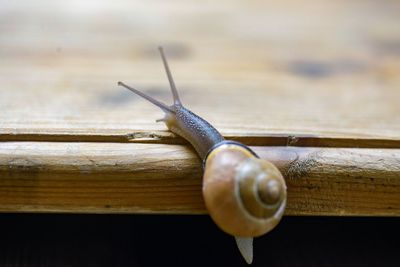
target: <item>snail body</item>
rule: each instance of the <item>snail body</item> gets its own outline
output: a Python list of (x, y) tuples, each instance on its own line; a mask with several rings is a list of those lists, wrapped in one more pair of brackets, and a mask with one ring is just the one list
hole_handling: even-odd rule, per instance
[[(273, 229), (278, 223), (283, 215), (286, 203), (286, 184), (280, 172), (272, 163), (261, 159), (249, 148), (243, 144), (236, 142), (224, 140), (221, 134), (209, 123), (186, 108), (182, 105), (164, 54), (162, 48), (160, 48), (161, 55), (171, 88), (174, 104), (169, 106), (121, 82), (117, 83), (156, 105), (164, 111), (165, 117), (156, 121), (162, 121), (167, 125), (168, 129), (189, 141), (203, 161), (204, 172), (203, 181), (203, 197), (209, 214), (218, 226), (224, 231), (238, 238), (250, 238), (262, 235)], [(239, 250), (242, 247), (238, 241)]]

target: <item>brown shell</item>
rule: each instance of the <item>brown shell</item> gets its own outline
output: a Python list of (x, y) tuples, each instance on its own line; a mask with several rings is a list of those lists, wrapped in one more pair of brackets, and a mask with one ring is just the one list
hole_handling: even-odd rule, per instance
[(273, 229), (279, 222), (283, 214), (286, 203), (286, 184), (279, 170), (270, 162), (257, 158), (244, 148), (240, 146), (232, 144), (226, 144), (217, 148), (211, 152), (207, 159), (204, 175), (203, 186), (203, 195), (205, 203), (210, 215), (217, 225), (224, 231), (234, 236), (247, 237), (253, 237), (262, 235)]

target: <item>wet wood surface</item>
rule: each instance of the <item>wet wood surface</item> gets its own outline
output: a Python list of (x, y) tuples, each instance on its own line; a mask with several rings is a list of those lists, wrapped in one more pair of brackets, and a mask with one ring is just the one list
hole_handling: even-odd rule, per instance
[[(207, 2), (200, 5), (195, 1), (155, 1), (150, 5), (132, 1), (81, 2), (77, 1), (56, 2), (43, 0), (32, 2), (3, 2), (0, 14), (0, 211), (67, 212), (117, 212), (203, 213), (200, 162), (185, 141), (169, 132), (163, 124), (154, 121), (162, 117), (162, 111), (115, 84), (121, 80), (167, 103), (172, 102), (157, 46), (163, 45), (184, 104), (214, 125), (225, 137), (255, 146), (262, 156), (282, 163), (289, 188), (289, 203), (287, 214), (336, 215), (400, 215), (399, 169), (400, 126), (400, 3), (396, 1), (351, 1), (341, 2), (303, 0), (298, 2), (229, 1)], [(296, 152), (301, 156), (291, 164)]]

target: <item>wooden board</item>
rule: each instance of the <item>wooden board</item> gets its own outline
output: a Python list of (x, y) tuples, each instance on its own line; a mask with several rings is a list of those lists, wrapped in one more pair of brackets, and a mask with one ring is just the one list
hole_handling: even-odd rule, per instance
[[(201, 192), (201, 165), (199, 160), (190, 148), (184, 146), (147, 144), (20, 142), (6, 142), (0, 145), (0, 211), (106, 213), (205, 213)], [(295, 148), (285, 147), (252, 147), (260, 156), (270, 160), (278, 166), (286, 178), (288, 189), (288, 206), (285, 214), (292, 215), (383, 215), (387, 216), (400, 215), (400, 149)]]
[(400, 147), (400, 48), (400, 4), (396, 1), (373, 2), (353, 1), (340, 2), (322, 1), (318, 3), (311, 1), (269, 3), (241, 1), (220, 1), (200, 5), (195, 1), (158, 1), (150, 6), (130, 1), (115, 3), (111, 1), (81, 3), (77, 1), (68, 2), (38, 1), (34, 3), (21, 3), (7, 2), (0, 11), (0, 139), (5, 140), (67, 140), (126, 141), (140, 131), (163, 134), (166, 126), (153, 122), (162, 115), (159, 110), (116, 85), (117, 81), (122, 80), (166, 102), (171, 103), (168, 85), (157, 49), (157, 45), (164, 45), (184, 103), (194, 111), (207, 119), (228, 137), (243, 139), (257, 138), (257, 145), (271, 144), (282, 145), (281, 139), (290, 136), (305, 137), (316, 141), (305, 141), (306, 145), (380, 147)]
[[(164, 45), (182, 99), (185, 105), (212, 123), (225, 137), (260, 147), (255, 150), (281, 164), (289, 185), (289, 203), (287, 214), (336, 215), (399, 215), (400, 81), (400, 1), (313, 1), (309, 0), (268, 2), (239, 0), (210, 2), (184, 1), (153, 1), (150, 5), (134, 1), (57, 1), (41, 0), (33, 2), (8, 1), (0, 4), (0, 211), (67, 212), (141, 212), (204, 213), (201, 197), (201, 173), (199, 161), (183, 140), (167, 131), (164, 125), (154, 121), (162, 116), (161, 111), (117, 85), (117, 81), (122, 80), (167, 103), (172, 102), (157, 46)], [(300, 169), (290, 163), (294, 152), (300, 154)]]

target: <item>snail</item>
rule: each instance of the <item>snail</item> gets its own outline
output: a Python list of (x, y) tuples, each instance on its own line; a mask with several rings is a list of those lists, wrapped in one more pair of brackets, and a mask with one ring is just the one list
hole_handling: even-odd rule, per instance
[(163, 110), (165, 114), (164, 118), (157, 120), (165, 123), (169, 130), (190, 142), (203, 162), (204, 173), (202, 190), (205, 205), (212, 219), (225, 232), (236, 237), (238, 247), (247, 263), (251, 263), (253, 256), (252, 242), (254, 237), (260, 236), (272, 230), (279, 222), (283, 215), (286, 204), (286, 185), (281, 173), (273, 164), (260, 158), (247, 146), (238, 142), (225, 140), (221, 134), (209, 123), (183, 106), (180, 99), (162, 47), (159, 48), (163, 63), (170, 85), (173, 97), (173, 105), (169, 106), (119, 81), (118, 85), (123, 86), (138, 95), (146, 99)]

